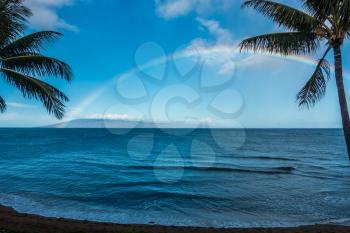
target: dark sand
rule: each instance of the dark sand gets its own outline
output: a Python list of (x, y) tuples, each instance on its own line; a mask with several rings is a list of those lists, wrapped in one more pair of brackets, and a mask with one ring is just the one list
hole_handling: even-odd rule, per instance
[(119, 232), (128, 233), (154, 233), (220, 233), (271, 233), (350, 233), (350, 226), (319, 225), (311, 226), (306, 226), (294, 228), (249, 228), (242, 229), (238, 228), (224, 229), (185, 227), (176, 227), (152, 225), (127, 225), (108, 223), (103, 223), (73, 220), (58, 218), (49, 218), (36, 215), (26, 214), (20, 214), (13, 209), (8, 207), (0, 206), (0, 232), (12, 232), (35, 233), (115, 233)]

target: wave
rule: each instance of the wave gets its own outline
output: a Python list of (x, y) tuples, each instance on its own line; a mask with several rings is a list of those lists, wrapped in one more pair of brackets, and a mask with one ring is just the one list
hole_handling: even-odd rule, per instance
[[(71, 207), (62, 207), (42, 204), (30, 198), (14, 195), (8, 195), (0, 194), (0, 203), (6, 206), (12, 207), (16, 210), (22, 213), (38, 214), (46, 217), (69, 218), (80, 220), (88, 220), (102, 222), (110, 222), (126, 224), (147, 224), (152, 223), (164, 225), (180, 226), (217, 227), (271, 227), (293, 227), (302, 225), (325, 224), (329, 224), (350, 225), (350, 217), (338, 218), (332, 218), (324, 220), (299, 220), (283, 216), (255, 215), (252, 213), (238, 209), (237, 215), (233, 218), (230, 216), (221, 216), (220, 220), (215, 220), (205, 212), (200, 213), (201, 218), (194, 218), (199, 213), (192, 212), (187, 208), (185, 209), (180, 206), (174, 206), (165, 214), (161, 212), (165, 209), (160, 207), (157, 212), (153, 209), (146, 208), (135, 210), (130, 209), (126, 211), (121, 211), (123, 207), (115, 210), (98, 207), (98, 206), (86, 208), (87, 206), (72, 205)], [(192, 204), (194, 199), (202, 198), (197, 195), (187, 195)], [(159, 195), (166, 197), (170, 194), (164, 192)], [(228, 208), (232, 209), (232, 205)], [(200, 200), (205, 201), (206, 199)]]
[(277, 174), (286, 173), (290, 173), (295, 170), (295, 168), (290, 166), (271, 167), (267, 168), (245, 167), (214, 167), (216, 166), (211, 167), (189, 166), (149, 166), (141, 165), (137, 166), (133, 165), (134, 166), (127, 166), (132, 169), (157, 170), (176, 170), (181, 169), (197, 171), (210, 171), (223, 172), (256, 173)]
[(79, 161), (78, 164), (82, 165), (86, 165), (93, 166), (98, 168), (115, 169), (127, 169), (128, 171), (135, 170), (182, 170), (205, 171), (229, 172), (260, 173), (275, 174), (286, 173), (290, 173), (296, 169), (294, 167), (290, 166), (262, 167), (245, 167), (241, 166), (229, 167), (219, 166), (221, 167), (215, 166), (198, 166), (184, 165), (186, 166), (166, 165), (162, 166), (156, 165), (136, 165), (132, 164), (128, 165), (116, 164), (108, 164), (96, 162)]
[(237, 157), (238, 156), (232, 158), (246, 159), (250, 159), (263, 160), (269, 160), (286, 161), (298, 161), (300, 160), (290, 158), (282, 157), (265, 156), (239, 156)]
[(350, 227), (350, 217), (347, 217), (343, 218), (333, 219), (322, 221), (321, 224), (329, 224), (344, 225), (349, 225)]
[[(48, 207), (70, 206), (78, 208), (85, 205), (89, 202), (91, 207), (99, 207), (103, 206), (107, 209), (114, 208), (128, 210), (135, 209), (133, 208), (143, 209), (151, 207), (158, 210), (157, 202), (163, 202), (167, 200), (170, 205), (163, 208), (178, 208), (179, 212), (183, 208), (198, 206), (198, 203), (205, 203), (205, 205), (216, 205), (219, 203), (232, 203), (231, 199), (210, 194), (201, 194), (189, 192), (175, 192), (153, 189), (143, 189), (142, 191), (132, 190), (122, 190), (118, 191), (114, 190), (110, 192), (89, 194), (89, 195), (82, 196), (78, 194), (55, 193), (45, 192), (39, 195), (34, 193), (16, 193), (6, 194), (0, 193), (0, 204), (21, 209), (22, 211), (37, 210), (43, 210)], [(171, 204), (175, 200), (182, 203), (175, 205)], [(125, 202), (126, 196), (129, 201)]]

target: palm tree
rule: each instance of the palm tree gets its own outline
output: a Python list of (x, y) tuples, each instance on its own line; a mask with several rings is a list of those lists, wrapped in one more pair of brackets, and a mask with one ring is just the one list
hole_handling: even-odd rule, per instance
[[(40, 77), (45, 77), (52, 76), (59, 77), (67, 81), (71, 81), (72, 77), (72, 72), (70, 66), (61, 61), (50, 57), (45, 56), (40, 53), (45, 44), (53, 41), (61, 36), (60, 33), (52, 31), (42, 31), (23, 36), (23, 33), (26, 28), (26, 18), (31, 15), (31, 11), (23, 5), (22, 0), (0, 0), (0, 76), (4, 81), (20, 90), (24, 98), (35, 99), (41, 101), (49, 113), (59, 119), (63, 118), (65, 106), (64, 102), (68, 101), (67, 96), (56, 88), (41, 80)], [(0, 112), (6, 111), (6, 102), (0, 95)]]
[(335, 77), (337, 88), (342, 120), (343, 130), (347, 147), (349, 159), (350, 159), (350, 127), (349, 114), (343, 80), (342, 67), (342, 46), (345, 40), (350, 38), (350, 0), (300, 0), (302, 7), (300, 10), (291, 6), (270, 0), (246, 0), (242, 6), (252, 8), (269, 18), (279, 26), (286, 29), (286, 32), (271, 33), (257, 36), (243, 40), (240, 44), (240, 50), (251, 50), (255, 52), (264, 52), (280, 54), (285, 56), (290, 55), (309, 54), (313, 54), (322, 47), (324, 51), (323, 55), (317, 62), (316, 68), (311, 77), (302, 88), (297, 95), (297, 100), (301, 108), (311, 108), (325, 95), (327, 83), (330, 78), (330, 65), (326, 58), (328, 53), (333, 49), (334, 57)]

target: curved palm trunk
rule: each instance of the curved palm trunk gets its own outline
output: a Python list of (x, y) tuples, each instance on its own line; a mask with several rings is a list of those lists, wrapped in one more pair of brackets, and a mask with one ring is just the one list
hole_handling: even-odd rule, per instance
[(334, 51), (335, 73), (336, 82), (338, 93), (340, 107), (342, 120), (343, 129), (349, 158), (350, 161), (350, 124), (349, 115), (346, 97), (344, 87), (343, 78), (342, 63), (342, 59), (341, 48), (339, 44), (333, 47)]

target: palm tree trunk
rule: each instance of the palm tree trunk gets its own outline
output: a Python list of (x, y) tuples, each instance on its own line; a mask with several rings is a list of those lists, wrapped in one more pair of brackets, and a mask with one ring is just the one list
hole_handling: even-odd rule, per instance
[(349, 158), (350, 161), (350, 124), (349, 115), (346, 97), (344, 88), (343, 77), (342, 59), (341, 48), (340, 44), (337, 44), (333, 47), (334, 51), (335, 73), (336, 82), (338, 93), (339, 102), (341, 113), (343, 130)]

